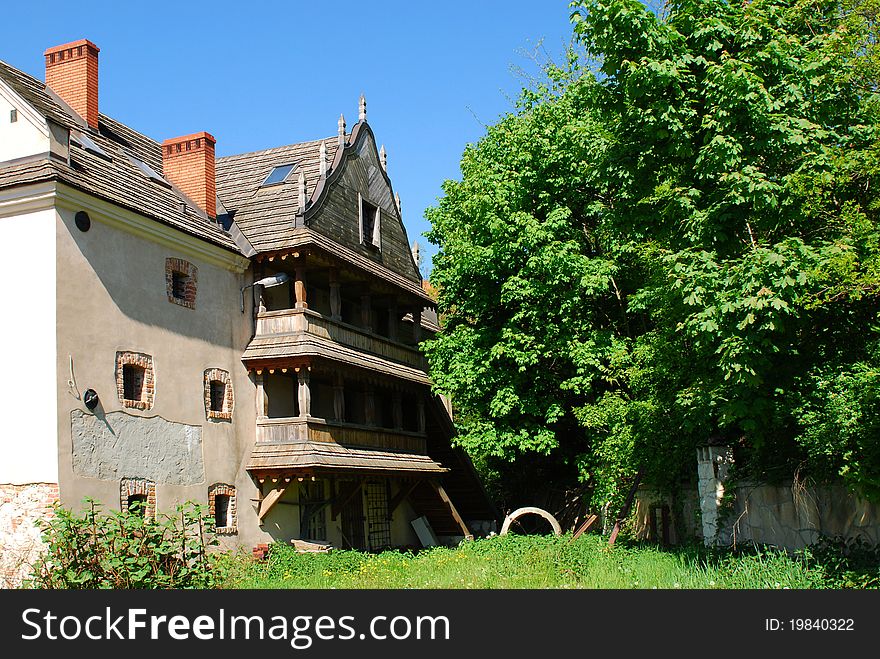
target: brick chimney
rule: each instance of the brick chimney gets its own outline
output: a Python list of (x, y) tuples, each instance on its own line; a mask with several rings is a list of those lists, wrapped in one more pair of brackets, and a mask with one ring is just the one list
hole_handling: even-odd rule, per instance
[(204, 131), (195, 134), (166, 140), (162, 144), (164, 176), (200, 206), (212, 218), (216, 218), (215, 137)]
[(98, 129), (98, 59), (99, 47), (87, 40), (83, 39), (78, 41), (47, 49), (44, 54), (45, 58), (45, 80), (47, 85), (87, 122), (91, 128)]

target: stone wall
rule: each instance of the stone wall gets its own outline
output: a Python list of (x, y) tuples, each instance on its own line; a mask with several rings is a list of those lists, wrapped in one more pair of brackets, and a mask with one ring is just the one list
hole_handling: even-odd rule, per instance
[(43, 546), (39, 528), (35, 526), (35, 520), (49, 517), (52, 513), (52, 507), (59, 499), (57, 483), (34, 483), (20, 485), (0, 484), (0, 588), (12, 588), (20, 586), (23, 579), (28, 576), (28, 567), (38, 556)]

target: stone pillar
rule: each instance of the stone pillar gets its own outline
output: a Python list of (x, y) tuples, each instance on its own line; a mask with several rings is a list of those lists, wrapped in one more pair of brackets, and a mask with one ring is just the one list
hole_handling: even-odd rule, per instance
[(376, 426), (375, 401), (375, 391), (373, 385), (366, 385), (364, 389), (364, 407), (365, 425)]
[(398, 337), (399, 319), (397, 305), (391, 305), (388, 310), (388, 338), (392, 341), (398, 341)]
[(341, 321), (341, 293), (340, 284), (338, 278), (338, 270), (334, 268), (329, 271), (329, 281), (330, 303), (331, 319), (335, 321)]
[(402, 396), (399, 391), (394, 391), (392, 400), (393, 412), (393, 420), (394, 428), (398, 430), (403, 428), (403, 413)]
[(299, 417), (310, 417), (310, 404), (309, 371), (307, 367), (302, 367), (297, 369), (298, 389)]
[(725, 446), (707, 446), (697, 448), (698, 491), (702, 522), (702, 532), (705, 545), (710, 546), (718, 545), (723, 546), (729, 545), (731, 540), (730, 526), (719, 523), (722, 502), (725, 492), (725, 485), (733, 460), (732, 448)]
[(368, 291), (365, 293), (361, 294), (361, 321), (364, 328), (368, 330), (372, 331), (372, 320), (371, 297)]
[(265, 394), (264, 381), (264, 377), (262, 373), (255, 373), (254, 377), (254, 381), (256, 389), (255, 404), (257, 418), (265, 418), (267, 415), (267, 406), (268, 402)]
[(294, 291), (295, 297), (295, 308), (308, 308), (306, 296), (306, 274), (304, 266), (296, 266), (295, 271)]
[(345, 420), (345, 408), (344, 385), (343, 377), (337, 374), (333, 387), (334, 395), (334, 412), (335, 420), (342, 422)]

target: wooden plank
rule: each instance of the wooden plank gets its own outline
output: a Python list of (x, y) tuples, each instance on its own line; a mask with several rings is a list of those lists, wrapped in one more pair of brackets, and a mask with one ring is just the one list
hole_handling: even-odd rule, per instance
[(331, 521), (335, 521), (342, 509), (353, 497), (361, 492), (363, 485), (363, 481), (357, 481), (351, 486), (347, 492), (344, 491), (339, 494), (333, 502), (331, 506)]
[(411, 493), (413, 489), (419, 485), (421, 481), (416, 480), (408, 484), (404, 483), (396, 495), (389, 501), (388, 508), (388, 512), (389, 516), (392, 515), (395, 510), (406, 498)]
[(609, 547), (614, 545), (616, 538), (619, 533), (622, 524), (628, 515), (637, 490), (643, 476), (644, 470), (640, 469), (636, 475), (635, 479), (627, 495), (626, 499), (613, 528), (609, 541)]
[(442, 485), (438, 482), (432, 480), (431, 484), (444, 503), (446, 503), (452, 516), (462, 531), (464, 536), (468, 540), (473, 540), (473, 536), (470, 532), (451, 500), (448, 496)]
[(575, 532), (569, 542), (573, 541), (585, 532), (597, 521), (598, 517), (596, 514), (590, 514), (584, 522)]
[(260, 525), (262, 525), (265, 517), (271, 509), (278, 501), (291, 484), (289, 482), (282, 485), (280, 484), (272, 489), (261, 501), (258, 516)]

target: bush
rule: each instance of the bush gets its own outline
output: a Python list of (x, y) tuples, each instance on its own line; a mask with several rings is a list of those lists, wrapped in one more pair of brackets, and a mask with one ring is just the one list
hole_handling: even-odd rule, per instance
[(85, 498), (82, 514), (58, 506), (52, 519), (38, 521), (47, 549), (32, 566), (32, 575), (25, 585), (39, 589), (151, 589), (174, 588), (212, 588), (222, 579), (213, 556), (207, 553), (207, 547), (218, 543), (213, 537), (213, 521), (202, 506), (191, 502), (177, 506), (175, 515), (158, 515), (156, 519), (145, 518), (138, 507), (129, 512), (101, 511), (99, 503)]

